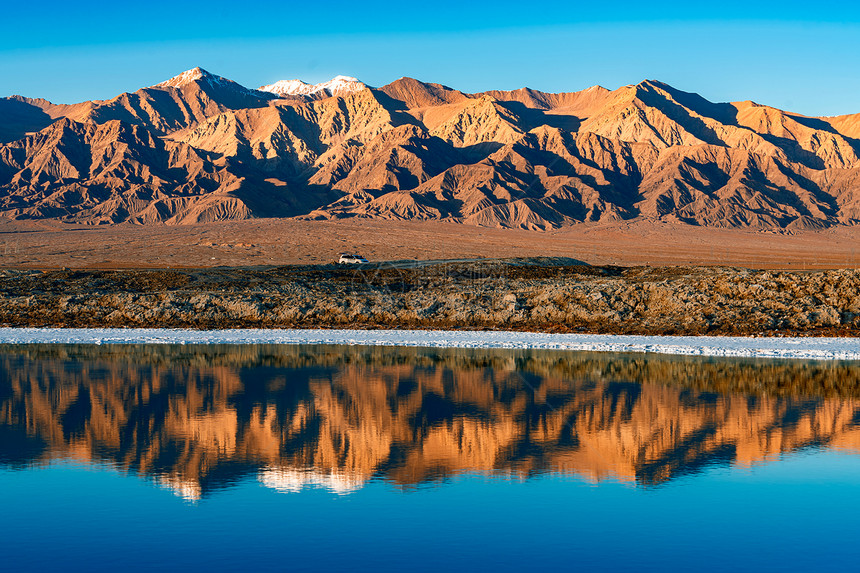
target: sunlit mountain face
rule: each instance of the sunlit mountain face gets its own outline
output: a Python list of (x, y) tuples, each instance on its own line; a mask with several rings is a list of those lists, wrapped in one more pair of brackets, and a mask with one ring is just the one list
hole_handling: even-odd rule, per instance
[(405, 77), (375, 89), (348, 75), (313, 85), (289, 79), (254, 90), (197, 67), (162, 82), (104, 100), (65, 104), (18, 96), (0, 98), (0, 218), (46, 219), (89, 224), (134, 223), (188, 224), (257, 218), (416, 220), (461, 223), (473, 226), (548, 230), (589, 222), (615, 224), (633, 220), (770, 231), (831, 228), (860, 222), (860, 114), (814, 118), (748, 101), (720, 104), (652, 79), (610, 90), (596, 86), (578, 92), (547, 93), (526, 88), (473, 93)]
[(526, 480), (543, 476), (571, 476), (596, 484), (621, 481), (645, 489), (696, 476), (712, 467), (748, 467), (778, 459), (780, 455), (812, 449), (860, 453), (860, 364), (711, 359), (531, 351), (486, 351), (333, 347), (218, 346), (200, 347), (119, 345), (115, 346), (6, 346), (0, 354), (0, 464), (13, 468), (30, 468), (66, 459), (108, 465), (168, 488), (186, 499), (201, 499), (252, 479), (260, 486), (289, 494), (316, 488), (347, 496), (376, 481), (404, 491), (426, 486), (442, 487), (456, 476), (478, 474), (490, 478)]

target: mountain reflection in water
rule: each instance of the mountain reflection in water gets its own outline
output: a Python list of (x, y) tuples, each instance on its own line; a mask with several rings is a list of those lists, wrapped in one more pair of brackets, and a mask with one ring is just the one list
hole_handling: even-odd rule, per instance
[(346, 494), (377, 478), (407, 489), (466, 472), (523, 478), (542, 473), (575, 475), (590, 480), (618, 479), (645, 486), (657, 485), (715, 464), (751, 464), (806, 447), (860, 449), (860, 364), (741, 359), (737, 360), (539, 351), (403, 349), (325, 346), (178, 346), (154, 345), (73, 346), (0, 346), (0, 465), (27, 467), (62, 457), (109, 464), (150, 478), (193, 500), (254, 475), (264, 485), (289, 493), (315, 486)]

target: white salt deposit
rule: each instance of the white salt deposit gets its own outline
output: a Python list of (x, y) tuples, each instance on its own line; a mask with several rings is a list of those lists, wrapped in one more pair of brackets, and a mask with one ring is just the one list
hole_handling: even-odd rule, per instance
[(555, 334), (495, 331), (383, 330), (259, 329), (211, 330), (161, 329), (70, 329), (48, 328), (0, 328), (0, 343), (16, 344), (37, 343), (112, 344), (123, 343), (194, 344), (331, 344), (401, 346), (447, 348), (486, 348), (541, 349), (607, 352), (629, 352), (708, 356), (782, 358), (827, 360), (860, 360), (860, 338), (724, 337), (595, 335), (587, 334)]

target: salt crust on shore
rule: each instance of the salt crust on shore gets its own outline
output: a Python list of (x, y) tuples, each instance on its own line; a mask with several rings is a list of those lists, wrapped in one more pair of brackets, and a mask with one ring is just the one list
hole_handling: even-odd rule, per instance
[(557, 334), (493, 331), (385, 330), (263, 329), (208, 330), (172, 329), (120, 329), (0, 328), (0, 344), (57, 343), (74, 344), (328, 344), (426, 347), (437, 348), (485, 348), (542, 349), (608, 352), (626, 352), (725, 357), (748, 357), (829, 360), (860, 360), (860, 338), (724, 337), (602, 335), (580, 334)]

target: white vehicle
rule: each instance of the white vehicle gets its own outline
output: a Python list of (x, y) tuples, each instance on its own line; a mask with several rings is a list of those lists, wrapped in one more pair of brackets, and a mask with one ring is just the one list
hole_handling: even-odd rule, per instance
[(357, 264), (368, 263), (367, 259), (360, 255), (349, 254), (345, 253), (340, 254), (339, 264)]

